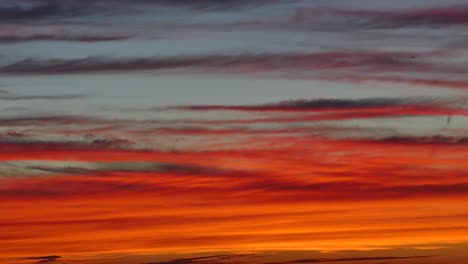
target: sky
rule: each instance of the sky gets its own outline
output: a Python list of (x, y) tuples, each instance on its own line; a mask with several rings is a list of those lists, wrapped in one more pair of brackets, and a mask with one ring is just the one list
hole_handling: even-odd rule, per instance
[(0, 0), (0, 264), (301, 264), (305, 263), (434, 264), (468, 264), (468, 77), (468, 1), (462, 0), (72, 0)]

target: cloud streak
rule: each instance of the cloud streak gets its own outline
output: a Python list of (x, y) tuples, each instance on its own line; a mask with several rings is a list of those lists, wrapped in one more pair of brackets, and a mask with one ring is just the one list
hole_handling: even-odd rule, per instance
[(80, 99), (84, 98), (84, 96), (78, 95), (16, 95), (8, 93), (9, 94), (4, 95), (0, 94), (0, 100), (9, 101), (30, 100), (71, 100)]
[(443, 102), (437, 102), (437, 100), (409, 98), (365, 98), (363, 99), (356, 99), (352, 100), (348, 99), (326, 99), (304, 100), (292, 100), (281, 102), (261, 105), (243, 106), (216, 105), (184, 106), (170, 108), (168, 109), (173, 109), (200, 111), (218, 111), (222, 110), (262, 112), (263, 111), (305, 111), (334, 111), (360, 109), (375, 109), (388, 107), (401, 108), (408, 106), (420, 106), (427, 107), (432, 105), (443, 104)]
[(116, 36), (94, 35), (65, 35), (43, 34), (39, 34), (35, 35), (28, 35), (24, 36), (14, 35), (4, 35), (0, 36), (0, 44), (11, 44), (28, 42), (39, 41), (54, 41), (75, 42), (91, 43), (98, 42), (105, 42), (127, 40), (132, 37), (126, 36)]
[(218, 0), (0, 0), (1, 87), (0, 100), (0, 262), (11, 264), (51, 263), (114, 264), (230, 264), (369, 263), (464, 263), (468, 230), (468, 172), (465, 160), (468, 155), (466, 88), (467, 84), (466, 45), (467, 5), (456, 0), (397, 0), (390, 2), (365, 0), (333, 1), (280, 0), (276, 1)]
[(243, 69), (255, 72), (292, 69), (303, 70), (337, 69), (359, 67), (379, 67), (383, 69), (410, 70), (413, 65), (417, 67), (419, 63), (415, 63), (412, 57), (420, 55), (419, 53), (403, 52), (322, 52), (324, 53), (282, 54), (225, 54), (221, 55), (165, 58), (141, 58), (129, 59), (87, 58), (75, 60), (24, 60), (2, 68), (3, 73), (55, 74), (115, 71), (164, 70), (191, 67), (210, 68)]
[(61, 6), (51, 1), (27, 1), (23, 4), (17, 2), (7, 1), (0, 5), (0, 16), (2, 21), (14, 21), (26, 19), (34, 19), (41, 18), (53, 15), (58, 13)]
[[(268, 54), (227, 54), (202, 56), (127, 58), (91, 57), (67, 60), (63, 59), (44, 60), (36, 59), (27, 59), (2, 66), (0, 70), (0, 74), (7, 75), (59, 75), (105, 73), (168, 71), (178, 73), (187, 73), (210, 74), (222, 73), (227, 75), (266, 76), (276, 75), (310, 79), (337, 81), (372, 81), (386, 83), (405, 83), (413, 85), (465, 89), (466, 85), (466, 80), (452, 80), (443, 76), (449, 74), (465, 74), (468, 70), (461, 64), (445, 65), (431, 61), (432, 58), (443, 59), (444, 55), (430, 54), (420, 54), (412, 52), (357, 52), (337, 52)], [(417, 76), (429, 72), (441, 75), (439, 79), (422, 78)], [(396, 73), (401, 75), (411, 73), (415, 76), (392, 76)], [(373, 72), (375, 77), (368, 74)]]
[(466, 26), (468, 23), (466, 16), (468, 12), (468, 6), (464, 5), (456, 5), (452, 6), (428, 7), (391, 10), (392, 11), (373, 9), (338, 9), (302, 8), (298, 9), (292, 17), (290, 23), (310, 25), (309, 26), (319, 25), (325, 21), (329, 23), (328, 27), (334, 28), (349, 29), (365, 28), (368, 29), (390, 29), (401, 28), (424, 27), (429, 27)]
[(413, 256), (404, 257), (406, 256), (397, 257), (389, 256), (387, 257), (364, 257), (358, 258), (360, 257), (352, 258), (347, 258), (325, 259), (304, 259), (296, 260), (285, 262), (280, 262), (264, 263), (267, 264), (290, 264), (309, 263), (313, 263), (332, 262), (336, 262), (369, 261), (390, 260), (400, 260), (411, 259), (428, 258), (432, 256)]
[(51, 255), (52, 256), (48, 256), (32, 257), (25, 258), (23, 259), (30, 260), (37, 260), (36, 264), (37, 263), (46, 263), (58, 261), (61, 259), (61, 256)]

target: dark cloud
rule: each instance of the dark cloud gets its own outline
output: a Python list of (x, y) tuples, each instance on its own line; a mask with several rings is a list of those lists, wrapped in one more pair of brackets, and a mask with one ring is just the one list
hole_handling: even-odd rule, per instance
[(333, 8), (329, 9), (309, 8), (299, 8), (291, 18), (290, 22), (294, 24), (302, 24), (305, 26), (313, 28), (315, 26), (331, 29), (367, 29), (372, 28), (383, 29), (413, 27), (431, 27), (438, 26), (442, 27), (463, 25), (468, 25), (468, 5), (461, 5), (459, 6), (446, 6), (414, 9), (416, 8), (393, 10), (395, 11), (364, 9), (339, 9)]
[(236, 10), (255, 7), (259, 6), (275, 4), (280, 2), (283, 0), (254, 0), (256, 1), (249, 0), (221, 0), (223, 1), (215, 0), (195, 0), (197, 1), (189, 0), (104, 0), (100, 2), (103, 2), (109, 5), (114, 5), (118, 4), (131, 6), (136, 4), (166, 7), (183, 8), (189, 8), (199, 10), (204, 10), (208, 11), (213, 10), (219, 11), (220, 10)]
[(123, 139), (109, 138), (101, 138), (91, 139), (87, 141), (40, 141), (25, 139), (4, 139), (0, 138), (0, 145), (4, 152), (4, 153), (8, 153), (10, 151), (13, 153), (20, 149), (29, 149), (29, 151), (38, 151), (38, 152), (46, 150), (49, 151), (72, 150), (80, 150), (113, 149), (120, 149), (128, 147), (129, 141)]
[(0, 3), (0, 21), (14, 21), (28, 19), (34, 19), (41, 18), (54, 15), (59, 13), (61, 8), (57, 1), (19, 1), (13, 1), (7, 0)]
[[(283, 76), (330, 81), (362, 82), (369, 81), (388, 83), (404, 83), (413, 85), (455, 88), (468, 88), (467, 80), (454, 80), (443, 75), (466, 74), (468, 70), (465, 65), (457, 64), (437, 63), (437, 60), (445, 59), (449, 55), (436, 52), (377, 52), (347, 51), (345, 52), (290, 53), (238, 54), (229, 54), (198, 56), (155, 57), (137, 58), (90, 57), (79, 59), (26, 59), (0, 67), (0, 74), (7, 75), (47, 75), (140, 72), (169, 71), (179, 73), (220, 74), (230, 74), (252, 76)], [(417, 76), (413, 77), (404, 77), (409, 74), (422, 74), (433, 73), (438, 75), (437, 79), (425, 79)]]
[[(239, 263), (241, 262), (233, 262), (230, 260), (241, 257), (249, 256), (251, 255), (229, 254), (225, 254), (223, 255), (219, 255), (203, 256), (199, 257), (183, 258), (174, 259), (169, 261), (144, 263), (145, 264), (220, 264), (225, 263), (228, 264)], [(230, 262), (226, 263), (226, 261)]]
[[(9, 178), (10, 183), (0, 187), (0, 198), (7, 199), (23, 198), (78, 197), (85, 195), (92, 195), (109, 194), (120, 195), (133, 192), (146, 193), (158, 192), (168, 194), (200, 195), (204, 193), (209, 193), (215, 195), (222, 195), (226, 198), (233, 197), (237, 199), (246, 199), (251, 202), (280, 201), (335, 201), (346, 200), (350, 201), (383, 200), (417, 198), (440, 197), (448, 197), (462, 195), (468, 193), (468, 184), (458, 183), (434, 183), (430, 184), (402, 183), (395, 184), (387, 183), (375, 183), (345, 180), (323, 183), (292, 182), (286, 179), (282, 179), (271, 174), (253, 173), (249, 174), (245, 173), (239, 175), (250, 175), (243, 178), (235, 177), (231, 178), (233, 184), (209, 185), (200, 185), (195, 183), (204, 178), (196, 178), (211, 176), (204, 174), (192, 174), (195, 178), (180, 185), (171, 184), (178, 179), (174, 177), (184, 174), (156, 172), (159, 180), (155, 182), (144, 180), (147, 175), (143, 173), (122, 170), (115, 173), (107, 173), (105, 180), (97, 174), (88, 174), (96, 177), (87, 177), (88, 170), (81, 176), (79, 170), (68, 169), (77, 175), (66, 177), (50, 175), (46, 177)], [(352, 176), (363, 176), (382, 174), (377, 168), (365, 173), (356, 173)], [(352, 171), (346, 169), (351, 175)]]
[(214, 167), (207, 167), (197, 166), (182, 164), (162, 164), (157, 167), (161, 172), (170, 173), (174, 173), (180, 175), (190, 175), (219, 176), (242, 177), (251, 176), (255, 173), (250, 173), (246, 171), (238, 170), (233, 170), (221, 169)]
[(292, 100), (275, 103), (259, 105), (245, 105), (247, 106), (237, 105), (232, 106), (226, 105), (206, 105), (170, 107), (169, 109), (191, 110), (198, 111), (224, 110), (245, 111), (306, 111), (335, 110), (358, 109), (388, 107), (418, 105), (427, 105), (436, 104), (438, 101), (434, 99), (414, 98), (366, 98), (362, 99), (323, 99), (301, 100)]
[[(28, 182), (24, 181), (22, 186), (18, 186), (7, 188), (0, 188), (0, 196), (4, 199), (25, 198), (23, 199), (34, 198), (48, 198), (71, 197), (79, 197), (89, 195), (117, 194), (141, 192), (142, 193), (148, 193), (161, 190), (161, 188), (155, 184), (148, 184), (141, 182), (124, 182), (118, 179), (109, 180), (105, 182), (101, 182), (91, 179), (68, 179), (64, 177), (60, 179), (51, 179), (50, 177), (37, 180), (29, 179)], [(38, 186), (44, 186), (39, 189)]]
[(28, 136), (28, 134), (16, 131), (12, 130), (14, 131), (8, 131), (1, 133), (0, 134), (0, 139), (9, 138), (23, 138)]
[(19, 23), (27, 23), (47, 21), (58, 21), (65, 18), (82, 17), (99, 14), (110, 10), (111, 5), (106, 6), (107, 8), (98, 3), (101, 1), (91, 0), (23, 0), (19, 1), (15, 0), (3, 0), (0, 4), (0, 21)]
[(0, 21), (13, 22), (30, 22), (48, 19), (57, 21), (64, 18), (77, 17), (85, 17), (91, 15), (128, 14), (134, 12), (136, 7), (148, 7), (157, 12), (157, 8), (167, 7), (203, 10), (207, 11), (234, 10), (244, 9), (266, 4), (271, 4), (272, 0), (267, 1), (263, 0), (254, 1), (244, 0), (225, 0), (221, 1), (213, 0), (199, 0), (195, 1), (185, 0), (99, 0), (23, 0), (19, 1), (13, 0), (4, 0), (0, 5)]
[(291, 264), (312, 263), (336, 262), (341, 262), (368, 261), (389, 260), (399, 260), (412, 259), (425, 258), (434, 257), (432, 256), (400, 256), (396, 257), (392, 256), (386, 256), (382, 257), (364, 257), (342, 258), (332, 258), (310, 259), (302, 259), (283, 262), (276, 262), (264, 263), (267, 264)]
[(28, 166), (27, 169), (35, 170), (49, 173), (50, 174), (56, 174), (77, 175), (85, 175), (97, 173), (95, 170), (85, 168), (69, 167), (58, 167), (38, 166)]
[(406, 10), (396, 14), (388, 13), (383, 16), (379, 14), (380, 18), (375, 18), (375, 20), (379, 21), (390, 26), (429, 26), (427, 27), (436, 26), (463, 25), (468, 25), (468, 6), (455, 6), (451, 7), (447, 7), (429, 8), (414, 10)]
[[(296, 183), (285, 180), (278, 180), (263, 178), (258, 178), (238, 187), (234, 188), (234, 191), (248, 191), (265, 194), (265, 197), (256, 197), (259, 201), (268, 200), (268, 196), (277, 199), (292, 201), (296, 200), (319, 201), (328, 201), (351, 200), (355, 201), (366, 200), (388, 200), (397, 197), (402, 198), (441, 197), (455, 196), (468, 193), (468, 184), (402, 184), (375, 184), (367, 182), (355, 181), (341, 181), (309, 184), (301, 182)], [(357, 176), (368, 176), (367, 173), (357, 173)], [(374, 175), (383, 173), (381, 171), (373, 170)], [(350, 176), (353, 171), (348, 171)], [(332, 175), (336, 177), (340, 175)]]
[(125, 40), (132, 38), (128, 36), (122, 36), (88, 35), (65, 35), (43, 34), (36, 34), (38, 35), (20, 36), (15, 35), (7, 36), (9, 35), (0, 36), (0, 43), (7, 44), (11, 44), (24, 42), (41, 41), (55, 41), (78, 42), (103, 42)]
[[(467, 100), (463, 98), (458, 99), (438, 98), (419, 98), (411, 97), (409, 98), (376, 98), (354, 99), (326, 99), (304, 100), (292, 100), (283, 102), (257, 105), (198, 105), (176, 106), (157, 109), (160, 110), (174, 109), (186, 111), (232, 111), (255, 112), (281, 112), (282, 115), (260, 117), (254, 119), (215, 121), (205, 121), (206, 123), (229, 124), (282, 123), (324, 121), (380, 118), (392, 118), (406, 116), (421, 116), (460, 115), (464, 116), (468, 115), (468, 111), (462, 107), (454, 108)], [(302, 115), (285, 115), (291, 112), (300, 112)]]
[[(265, 12), (270, 7), (280, 3), (284, 9), (296, 10), (295, 14), (290, 17), (279, 17), (268, 20), (268, 16), (257, 20), (265, 22), (261, 25), (269, 27), (291, 27), (307, 29), (337, 29), (341, 30), (373, 28), (385, 28), (449, 26), (456, 25), (467, 25), (468, 5), (415, 9), (414, 8), (392, 11), (388, 11), (364, 9), (341, 9), (331, 6), (326, 9), (317, 7), (315, 3), (308, 8), (298, 0), (218, 0), (93, 0), (5, 0), (0, 5), (0, 21), (24, 21), (28, 22), (46, 19), (66, 19), (72, 17), (86, 17), (92, 15), (97, 16), (111, 14), (117, 16), (130, 14), (135, 15), (148, 11), (156, 13), (169, 8), (185, 9), (198, 14), (204, 12), (235, 11), (240, 12), (258, 7), (265, 7)], [(244, 23), (255, 25), (260, 25), (248, 18)], [(220, 21), (220, 25), (227, 26), (224, 22)]]
[(328, 78), (321, 78), (327, 80), (350, 82), (359, 82), (357, 83), (366, 82), (374, 82), (404, 84), (423, 86), (432, 87), (442, 87), (457, 89), (468, 89), (468, 79), (455, 80), (451, 79), (435, 78), (429, 78), (407, 77), (398, 77), (376, 76), (363, 75), (361, 76), (343, 76)]
[(51, 256), (46, 256), (32, 257), (23, 258), (26, 260), (33, 260), (38, 261), (35, 263), (46, 263), (58, 261), (61, 259), (61, 256), (53, 255), (49, 255)]
[(49, 126), (72, 125), (99, 125), (114, 124), (118, 124), (118, 121), (109, 120), (86, 116), (75, 116), (71, 115), (55, 116), (42, 116), (27, 115), (23, 116), (4, 118), (0, 118), (0, 127), (10, 127), (33, 126)]
[(155, 174), (160, 175), (169, 175), (172, 177), (195, 177), (199, 176), (208, 177), (233, 177), (231, 178), (263, 177), (262, 173), (256, 172), (251, 172), (244, 170), (222, 169), (215, 167), (199, 166), (186, 164), (166, 163), (138, 162), (122, 162), (116, 163), (109, 162), (105, 163), (93, 163), (86, 167), (78, 167), (40, 166), (27, 166), (26, 169), (31, 170), (35, 170), (57, 175), (75, 175), (82, 176), (86, 175), (99, 176), (113, 175), (115, 173), (137, 173), (142, 176)]
[[(188, 7), (198, 9), (213, 10), (218, 10), (229, 9), (227, 10), (248, 8), (268, 4), (273, 4), (281, 1), (275, 0), (254, 0), (256, 1), (248, 0), (225, 0), (221, 1), (217, 0), (199, 0), (195, 1), (191, 0), (156, 0), (154, 1), (145, 1), (146, 3), (150, 2), (154, 4), (177, 7)], [(124, 2), (126, 0), (116, 0), (120, 2)]]
[(19, 74), (76, 74), (83, 73), (106, 72), (138, 71), (153, 70), (164, 70), (198, 66), (202, 65), (206, 62), (202, 58), (196, 59), (122, 59), (86, 58), (85, 59), (71, 60), (24, 60), (0, 69), (0, 73)]
[(84, 98), (84, 96), (80, 95), (17, 95), (9, 93), (4, 95), (5, 94), (0, 93), (0, 100), (10, 101), (29, 100), (71, 100)]
[(468, 137), (459, 137), (439, 135), (433, 136), (411, 137), (391, 137), (377, 140), (377, 142), (387, 143), (394, 144), (409, 144), (432, 145), (463, 145), (468, 144)]
[(219, 71), (239, 70), (245, 74), (250, 74), (277, 71), (281, 72), (321, 70), (334, 70), (355, 68), (361, 70), (366, 67), (373, 71), (427, 71), (437, 67), (410, 58), (422, 54), (417, 52), (321, 52), (323, 53), (285, 54), (248, 54), (216, 55), (185, 57), (159, 58), (133, 58), (127, 59), (91, 57), (73, 60), (42, 60), (26, 59), (0, 68), (0, 74), (72, 74), (102, 72), (140, 71), (163, 70), (172, 70), (188, 68), (209, 69)]

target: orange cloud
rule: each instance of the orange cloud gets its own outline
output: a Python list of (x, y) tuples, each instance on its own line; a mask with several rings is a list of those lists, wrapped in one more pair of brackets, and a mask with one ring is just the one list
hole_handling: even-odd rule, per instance
[[(50, 175), (3, 178), (0, 190), (2, 200), (0, 222), (2, 237), (0, 255), (6, 257), (32, 255), (63, 255), (123, 252), (138, 254), (146, 253), (221, 251), (240, 252), (248, 250), (331, 250), (366, 249), (465, 242), (468, 231), (466, 205), (468, 186), (465, 162), (467, 146), (458, 141), (436, 141), (434, 153), (428, 154), (428, 147), (434, 144), (429, 139), (409, 141), (392, 139), (371, 141), (351, 140), (311, 139), (300, 137), (271, 137), (263, 136), (265, 147), (280, 141), (285, 143), (269, 149), (261, 148), (232, 151), (169, 152), (130, 150), (104, 145), (48, 144), (43, 143), (25, 144), (3, 143), (1, 159), (12, 161), (43, 160), (56, 162), (55, 170), (49, 169)], [(81, 170), (65, 164), (71, 161), (87, 162), (92, 166)], [(149, 166), (131, 166), (130, 161), (156, 162)]]

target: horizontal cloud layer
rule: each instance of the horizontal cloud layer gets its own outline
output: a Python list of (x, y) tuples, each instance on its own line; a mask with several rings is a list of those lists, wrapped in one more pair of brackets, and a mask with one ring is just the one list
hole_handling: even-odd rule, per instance
[(459, 0), (372, 1), (368, 0), (328, 1), (278, 0), (271, 1), (159, 0), (5, 0), (0, 2), (0, 205), (0, 262), (10, 264), (62, 263), (105, 264), (231, 264), (356, 263), (464, 263), (468, 230), (467, 200), (468, 196), (467, 77), (467, 4)]

